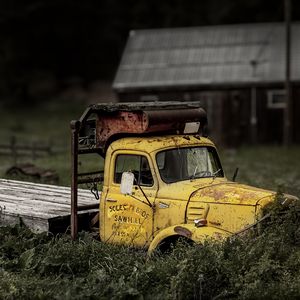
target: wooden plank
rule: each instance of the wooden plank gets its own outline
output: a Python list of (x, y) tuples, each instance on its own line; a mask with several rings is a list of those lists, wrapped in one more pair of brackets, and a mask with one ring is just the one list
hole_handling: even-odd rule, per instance
[[(0, 188), (0, 198), (2, 194), (3, 195), (8, 198), (11, 197), (15, 198), (20, 196), (22, 194), (22, 198), (34, 200), (52, 201), (70, 203), (70, 193), (65, 195), (61, 195), (53, 193), (41, 193), (38, 191), (19, 190), (17, 189), (12, 190), (6, 189), (8, 190), (1, 190)], [(93, 203), (97, 201), (94, 196), (90, 192), (89, 195), (85, 195), (79, 194), (79, 201), (83, 203), (87, 202), (87, 204)]]
[[(37, 197), (36, 198), (34, 194), (28, 194), (26, 195), (22, 194), (22, 197), (18, 196), (18, 202), (28, 202), (28, 200), (32, 202), (32, 204), (35, 203), (39, 202), (46, 203), (66, 204), (66, 205), (70, 206), (70, 202), (68, 198), (62, 198), (50, 196), (50, 197), (45, 196), (41, 197)], [(15, 200), (17, 195), (13, 194), (12, 195), (8, 194), (5, 194), (5, 196), (3, 196), (4, 194), (0, 192), (0, 197), (1, 201), (8, 202), (10, 201), (13, 202), (17, 201)], [(97, 200), (93, 197), (95, 199), (85, 199), (86, 200), (84, 201), (79, 201), (80, 205), (84, 205), (95, 204), (99, 203), (99, 200)], [(83, 199), (81, 199), (81, 200), (85, 200)]]
[[(57, 217), (49, 219), (45, 219), (36, 217), (14, 215), (12, 214), (10, 215), (0, 214), (0, 226), (11, 226), (22, 223), (34, 232), (37, 233), (50, 231), (54, 233), (61, 232), (66, 232), (70, 225), (70, 216)], [(93, 219), (90, 216), (92, 212), (90, 211), (86, 213), (79, 213), (79, 220), (87, 223), (86, 218)], [(97, 213), (95, 211), (94, 215)]]
[[(9, 187), (24, 188), (29, 189), (27, 188), (34, 187), (36, 190), (53, 191), (65, 193), (69, 193), (70, 191), (70, 187), (68, 187), (53, 185), (41, 184), (29, 182), (24, 182), (12, 180), (2, 179), (0, 179), (0, 187), (6, 188)], [(90, 190), (83, 189), (79, 189), (80, 192), (84, 193), (88, 193), (89, 191)]]
[[(53, 193), (57, 195), (65, 195), (70, 194), (70, 188), (58, 189), (54, 188), (57, 186), (52, 187), (51, 189), (47, 188), (42, 188), (38, 186), (37, 187), (29, 185), (28, 186), (24, 185), (25, 186), (20, 185), (20, 186), (14, 184), (14, 185), (5, 184), (4, 187), (0, 182), (0, 190), (15, 190), (13, 189), (21, 190), (27, 190), (29, 191), (34, 188), (35, 191), (39, 191), (43, 193)], [(89, 190), (85, 190), (81, 189), (80, 192), (80, 193), (84, 195), (88, 195), (90, 192)]]
[[(17, 219), (22, 218), (20, 219), (27, 218), (34, 219), (38, 219), (47, 223), (59, 217), (63, 218), (65, 217), (69, 217), (70, 213), (66, 214), (63, 210), (60, 214), (60, 211), (50, 212), (46, 214), (36, 210), (34, 211), (28, 209), (24, 209), (21, 211), (16, 207), (12, 206), (5, 209), (3, 209), (0, 215), (0, 223), (2, 222), (2, 218), (6, 218), (4, 217), (9, 216), (16, 218)], [(87, 212), (98, 212), (98, 210), (90, 210)]]
[(32, 204), (25, 203), (7, 202), (1, 201), (0, 210), (0, 215), (3, 214), (19, 214), (20, 216), (25, 215), (34, 217), (34, 216), (47, 219), (54, 217), (61, 216), (70, 215), (70, 206), (68, 205), (60, 204), (56, 204), (52, 205), (40, 203), (32, 205)]
[(42, 217), (43, 214), (47, 218), (58, 216), (69, 215), (70, 213), (70, 203), (60, 203), (41, 201), (30, 201), (30, 199), (26, 199), (21, 197), (17, 200), (11, 198), (2, 198), (0, 195), (0, 206), (2, 209), (3, 213), (10, 213), (10, 212), (14, 213), (18, 212), (21, 215), (25, 214), (31, 216), (38, 215)]
[[(69, 225), (70, 213), (70, 208), (71, 194), (70, 187), (65, 187), (32, 183), (28, 182), (21, 182), (13, 180), (0, 179), (0, 225), (13, 225), (19, 223), (21, 219), (24, 224), (34, 231), (47, 231), (50, 227), (54, 228), (58, 228), (66, 230)], [(80, 189), (78, 203), (81, 206), (95, 204), (99, 204), (99, 200), (96, 200), (89, 190)], [(84, 220), (93, 214), (99, 211), (94, 209), (82, 212), (80, 214)]]
[[(0, 179), (0, 190), (7, 189), (12, 189), (10, 190), (18, 189), (31, 190), (33, 187), (35, 191), (36, 191), (53, 193), (57, 195), (69, 195), (70, 193), (70, 187), (66, 187), (56, 186), (55, 185), (51, 186), (45, 185), (45, 188), (43, 185), (37, 184), (35, 187), (35, 184), (22, 182), (21, 184), (7, 182)], [(83, 195), (89, 195), (90, 191), (86, 189), (79, 189), (79, 193)]]
[[(0, 195), (4, 195), (8, 198), (10, 197), (9, 196), (13, 198), (19, 198), (20, 195), (22, 195), (22, 198), (26, 199), (37, 200), (41, 200), (45, 202), (50, 201), (48, 202), (53, 202), (53, 201), (57, 203), (61, 202), (62, 203), (70, 203), (69, 198), (70, 200), (70, 195), (62, 196), (53, 195), (37, 194), (30, 192), (32, 193), (26, 193), (28, 192), (21, 191), (17, 193), (13, 193), (9, 191), (0, 192)], [(79, 203), (84, 205), (85, 204), (92, 204), (98, 202), (92, 194), (90, 194), (89, 197), (84, 197), (81, 195), (79, 195)]]
[[(40, 201), (32, 203), (24, 202), (18, 202), (11, 200), (13, 199), (6, 200), (2, 200), (0, 197), (0, 201), (2, 210), (10, 211), (10, 209), (16, 209), (22, 213), (22, 211), (28, 211), (33, 213), (36, 211), (40, 212), (44, 214), (48, 214), (53, 212), (54, 214), (63, 215), (61, 214), (68, 215), (70, 212), (70, 205), (61, 203), (49, 203)], [(100, 205), (97, 202), (96, 205)]]
[[(37, 184), (35, 187), (35, 184), (22, 182), (18, 186), (17, 182), (11, 183), (7, 180), (0, 179), (0, 194), (8, 194), (12, 195), (13, 194), (20, 195), (20, 192), (31, 195), (35, 195), (35, 196), (40, 198), (43, 196), (54, 196), (55, 198), (59, 198), (70, 199), (70, 187), (51, 186), (47, 186), (43, 187), (43, 185)], [(90, 191), (88, 190), (79, 189), (79, 196), (81, 201), (90, 203), (94, 198)]]

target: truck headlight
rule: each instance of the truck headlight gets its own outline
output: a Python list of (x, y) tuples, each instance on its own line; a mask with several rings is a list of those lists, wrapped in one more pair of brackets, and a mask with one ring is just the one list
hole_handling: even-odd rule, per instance
[(195, 219), (194, 222), (195, 226), (198, 227), (202, 227), (207, 225), (207, 220), (205, 219)]

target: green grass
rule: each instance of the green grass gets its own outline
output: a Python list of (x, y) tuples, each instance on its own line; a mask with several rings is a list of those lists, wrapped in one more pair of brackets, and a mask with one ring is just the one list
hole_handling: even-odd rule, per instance
[[(66, 186), (70, 185), (71, 169), (70, 171), (71, 160), (70, 151), (71, 153), (70, 144), (71, 139), (70, 122), (73, 119), (78, 119), (86, 107), (84, 103), (78, 104), (55, 102), (47, 102), (33, 108), (24, 108), (16, 110), (12, 108), (8, 109), (4, 108), (0, 109), (0, 144), (9, 144), (12, 136), (16, 137), (17, 143), (31, 145), (38, 142), (43, 145), (47, 145), (50, 141), (54, 146), (54, 150), (60, 150), (55, 154), (35, 159), (31, 157), (18, 157), (17, 163), (23, 163), (27, 162), (32, 163), (41, 168), (56, 170), (60, 177), (59, 184)], [(103, 167), (103, 159), (95, 155), (90, 159), (80, 158), (80, 167), (81, 171), (98, 170)], [(5, 171), (15, 163), (12, 157), (0, 156), (0, 176), (5, 177)]]
[(226, 174), (229, 179), (231, 179), (236, 167), (240, 169), (237, 177), (237, 181), (248, 184), (268, 189), (277, 190), (279, 189), (291, 194), (300, 195), (300, 146), (294, 146), (287, 148), (276, 146), (264, 146), (248, 147), (244, 146), (236, 150), (225, 150), (221, 151), (221, 157)]

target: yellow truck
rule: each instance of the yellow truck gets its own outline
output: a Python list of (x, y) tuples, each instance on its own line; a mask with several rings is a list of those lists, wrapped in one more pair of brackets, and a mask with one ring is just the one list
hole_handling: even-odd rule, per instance
[[(71, 232), (73, 239), (77, 234), (77, 212), (86, 208), (77, 206), (77, 194), (78, 184), (93, 183), (92, 192), (98, 197), (97, 184), (103, 180), (99, 206), (99, 213), (94, 219), (99, 220), (99, 229), (100, 239), (106, 242), (147, 248), (150, 252), (156, 249), (164, 250), (180, 238), (199, 243), (208, 238), (223, 239), (231, 235), (241, 232), (257, 223), (264, 217), (262, 207), (275, 200), (275, 192), (237, 183), (226, 178), (214, 143), (206, 137), (207, 120), (205, 111), (199, 107), (199, 103), (162, 102), (164, 103), (129, 103), (92, 105), (87, 109), (79, 120), (71, 122), (72, 136), (72, 199)], [(78, 173), (78, 156), (96, 153), (105, 158), (103, 173)], [(285, 195), (285, 199), (296, 199), (292, 196)]]

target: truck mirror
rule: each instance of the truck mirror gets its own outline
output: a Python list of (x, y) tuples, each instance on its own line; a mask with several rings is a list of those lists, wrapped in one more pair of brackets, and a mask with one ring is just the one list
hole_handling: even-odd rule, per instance
[(130, 195), (132, 194), (133, 185), (134, 181), (134, 174), (131, 172), (123, 172), (122, 174), (120, 190), (121, 194)]

